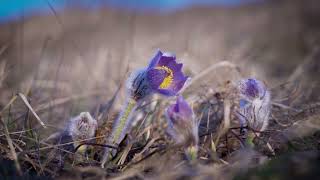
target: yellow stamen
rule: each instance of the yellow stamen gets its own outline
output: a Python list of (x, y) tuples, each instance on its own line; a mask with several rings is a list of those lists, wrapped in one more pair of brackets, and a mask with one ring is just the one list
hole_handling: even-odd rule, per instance
[(163, 80), (159, 87), (161, 88), (159, 89), (164, 89), (169, 87), (172, 84), (173, 80), (173, 72), (169, 67), (165, 66), (160, 66), (162, 67), (156, 67), (156, 69), (163, 70), (167, 73), (167, 75)]

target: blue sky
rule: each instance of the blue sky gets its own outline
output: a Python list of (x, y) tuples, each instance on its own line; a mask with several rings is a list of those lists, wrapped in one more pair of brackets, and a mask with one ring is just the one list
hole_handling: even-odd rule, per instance
[(126, 8), (140, 10), (148, 9), (167, 10), (173, 10), (199, 4), (210, 5), (224, 5), (228, 6), (233, 5), (237, 5), (249, 1), (249, 2), (254, 0), (0, 0), (0, 21), (6, 21), (17, 18), (21, 17), (22, 15), (27, 16), (31, 13), (47, 13), (51, 11), (48, 5), (48, 1), (57, 11), (62, 9), (72, 2), (92, 8), (98, 8), (102, 6), (111, 6), (121, 8)]

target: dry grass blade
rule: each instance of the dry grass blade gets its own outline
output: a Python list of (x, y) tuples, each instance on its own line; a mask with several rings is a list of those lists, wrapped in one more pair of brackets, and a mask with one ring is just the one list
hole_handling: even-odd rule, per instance
[(151, 139), (139, 154), (136, 154), (132, 161), (134, 164), (134, 162), (138, 162), (142, 160), (143, 158), (143, 154), (150, 148), (152, 144), (158, 140), (158, 138), (154, 138), (152, 139)]
[(0, 49), (0, 56), (2, 54), (7, 50), (8, 46), (2, 46)]
[(231, 114), (231, 101), (227, 99), (225, 99), (224, 104), (224, 119), (222, 127), (219, 131), (216, 139), (215, 144), (218, 144), (220, 137), (226, 132), (227, 132), (230, 126), (231, 120), (230, 118)]
[(12, 103), (14, 103), (17, 98), (17, 95), (16, 95), (12, 97), (5, 107), (1, 110), (0, 115), (1, 116), (5, 110), (9, 108), (10, 107)]
[(11, 138), (10, 137), (8, 128), (3, 120), (1, 116), (0, 115), (0, 120), (4, 128), (5, 134), (10, 150), (13, 160), (14, 160), (17, 171), (20, 174), (18, 175), (22, 175), (21, 167), (19, 163), (17, 154), (13, 145), (13, 142)]
[(267, 144), (267, 147), (274, 157), (275, 154), (275, 151), (274, 150), (269, 142), (267, 142), (266, 146)]
[(40, 124), (42, 127), (47, 128), (45, 124), (44, 123), (37, 114), (31, 106), (27, 99), (22, 93), (18, 93), (18, 95), (22, 100), (24, 103), (32, 113), (37, 120)]
[[(23, 133), (33, 131), (33, 129), (27, 129), (29, 130), (18, 131), (9, 133), (9, 135), (14, 135)], [(0, 137), (5, 136), (5, 134), (0, 134)]]
[(124, 164), (127, 157), (133, 145), (131, 142), (129, 145), (127, 145), (123, 153), (120, 158), (119, 162), (116, 164), (120, 165), (123, 165)]
[[(94, 140), (99, 138), (103, 138), (106, 136), (100, 136), (98, 137), (88, 138), (86, 139), (75, 141), (70, 142), (61, 144), (51, 145), (44, 142), (40, 142), (43, 144), (47, 145), (46, 147), (38, 148), (37, 150), (33, 150), (22, 152), (25, 153), (29, 153), (36, 152), (49, 149), (58, 149), (65, 152), (69, 153), (73, 153), (71, 152), (63, 149), (59, 149), (59, 147), (64, 147), (62, 146), (69, 145), (79, 143), (84, 143), (87, 141), (92, 140)], [(116, 148), (111, 145), (105, 145), (111, 148)], [(86, 143), (87, 144), (91, 145), (90, 144), (90, 143)], [(78, 147), (80, 147), (79, 145)]]
[[(6, 77), (6, 75), (7, 75), (5, 71), (6, 65), (6, 61), (2, 61), (1, 63), (0, 61), (0, 88), (2, 86), (3, 82)], [(1, 51), (0, 54), (1, 56)]]

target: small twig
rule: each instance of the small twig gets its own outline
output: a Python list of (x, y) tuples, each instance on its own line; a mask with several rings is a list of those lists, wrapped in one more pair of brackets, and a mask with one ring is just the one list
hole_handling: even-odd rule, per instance
[(133, 145), (132, 141), (131, 143), (128, 144), (125, 148), (117, 164), (120, 165), (124, 165), (126, 159)]
[[(65, 153), (70, 153), (74, 154), (71, 152), (57, 147), (60, 147), (58, 146), (53, 146), (50, 144), (48, 144), (44, 142), (39, 142), (39, 143), (47, 146), (49, 147), (38, 148), (35, 150), (24, 151), (19, 153), (18, 152), (18, 156), (21, 156), (21, 154), (26, 154), (35, 152), (39, 153), (41, 151), (39, 150), (44, 150), (52, 148), (62, 151), (67, 152)], [(32, 141), (36, 141), (35, 139), (27, 137), (28, 136), (22, 136), (22, 137)]]
[(274, 156), (275, 156), (275, 152), (270, 143), (268, 141), (267, 144), (266, 144), (269, 150), (272, 154)]

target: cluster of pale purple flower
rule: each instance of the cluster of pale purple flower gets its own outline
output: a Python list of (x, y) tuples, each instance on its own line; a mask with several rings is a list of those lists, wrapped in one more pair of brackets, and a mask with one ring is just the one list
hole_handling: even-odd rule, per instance
[[(187, 157), (191, 159), (196, 159), (197, 155), (199, 141), (198, 130), (199, 123), (191, 107), (190, 106), (179, 93), (185, 84), (188, 78), (182, 71), (183, 64), (177, 63), (175, 58), (177, 57), (157, 51), (147, 67), (132, 74), (127, 83), (127, 92), (128, 90), (127, 102), (118, 118), (114, 123), (112, 133), (108, 137), (107, 142), (116, 145), (122, 141), (132, 124), (132, 120), (131, 115), (139, 104), (147, 97), (153, 94), (158, 94), (166, 96), (177, 97), (176, 103), (167, 107), (166, 112), (166, 117), (168, 126), (167, 131), (176, 144), (184, 145)], [(270, 110), (270, 94), (263, 82), (253, 79), (245, 79), (238, 82), (239, 98), (240, 96), (239, 105), (240, 110), (236, 113), (242, 127), (250, 127), (253, 129), (262, 131), (267, 127)], [(102, 160), (102, 167), (108, 161), (112, 152), (109, 148), (106, 148), (104, 156)]]

